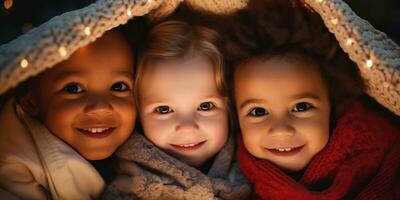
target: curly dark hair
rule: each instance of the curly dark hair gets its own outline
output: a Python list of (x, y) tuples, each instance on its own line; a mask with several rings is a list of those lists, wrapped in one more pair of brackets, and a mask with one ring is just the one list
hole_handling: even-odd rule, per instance
[(327, 29), (319, 15), (309, 7), (302, 0), (250, 0), (248, 8), (234, 13), (231, 17), (231, 28), (225, 29), (224, 37), (228, 40), (225, 48), (226, 58), (226, 62), (234, 68), (237, 67), (251, 59), (258, 58), (267, 59), (273, 57), (293, 57), (292, 54), (304, 56), (303, 61), (311, 61), (319, 66), (322, 75), (327, 83), (332, 107), (332, 115), (333, 123), (343, 112), (343, 110), (347, 103), (363, 94), (364, 90), (364, 84), (357, 67), (339, 47), (336, 39)]

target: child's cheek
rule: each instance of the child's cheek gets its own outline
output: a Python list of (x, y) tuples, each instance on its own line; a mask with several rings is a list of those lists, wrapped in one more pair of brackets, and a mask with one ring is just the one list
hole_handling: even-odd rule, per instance
[(240, 119), (240, 129), (242, 136), (244, 145), (249, 153), (259, 158), (264, 159), (266, 158), (263, 151), (263, 143), (267, 140), (266, 135), (267, 137), (268, 127), (269, 129), (268, 124), (267, 122), (258, 122), (256, 123), (250, 120), (246, 119)]
[(305, 119), (300, 119), (295, 122), (296, 134), (301, 138), (308, 143), (309, 147), (314, 154), (318, 153), (322, 148), (326, 145), (329, 138), (329, 117), (317, 116), (316, 117), (312, 117)]
[(65, 100), (53, 99), (47, 103), (46, 109), (41, 109), (41, 117), (45, 124), (51, 129), (55, 132), (60, 129), (64, 129), (68, 127), (70, 128), (75, 124), (73, 124), (77, 118), (82, 115), (83, 105), (81, 100)]
[(229, 128), (228, 119), (226, 112), (219, 112), (214, 115), (208, 116), (203, 116), (198, 118), (197, 121), (201, 131), (205, 134), (207, 134), (208, 138), (213, 141), (213, 143), (217, 146), (221, 146), (222, 143), (222, 145), (226, 142), (228, 135)]
[(147, 115), (141, 115), (140, 119), (143, 126), (144, 132), (147, 138), (154, 143), (157, 144), (161, 145), (162, 141), (166, 141), (169, 136), (175, 132), (175, 125), (176, 123), (174, 118), (170, 117), (165, 119), (161, 119), (157, 117), (153, 114), (149, 114)]
[(254, 122), (254, 120), (249, 119), (245, 119), (248, 117), (240, 119), (239, 120), (240, 130), (242, 134), (247, 135), (250, 137), (256, 137), (262, 135), (264, 134), (262, 133), (267, 133), (269, 127), (267, 122), (263, 121), (260, 121)]
[(134, 126), (136, 119), (137, 115), (137, 111), (135, 105), (134, 99), (132, 95), (130, 97), (122, 98), (116, 98), (112, 99), (111, 104), (114, 110), (121, 118), (123, 122), (123, 123), (130, 124)]

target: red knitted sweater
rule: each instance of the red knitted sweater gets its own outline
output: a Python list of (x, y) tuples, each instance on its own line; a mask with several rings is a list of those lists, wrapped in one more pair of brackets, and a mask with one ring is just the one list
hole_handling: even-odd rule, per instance
[(255, 194), (259, 199), (305, 199), (309, 200), (316, 199), (400, 199), (400, 139), (400, 130), (373, 112), (365, 109), (361, 103), (355, 103), (349, 110), (339, 121), (329, 140), (327, 146), (315, 156), (304, 172), (299, 180), (295, 180), (268, 161), (255, 158), (245, 149), (241, 137), (239, 137), (238, 156), (241, 168), (246, 176), (253, 185)]

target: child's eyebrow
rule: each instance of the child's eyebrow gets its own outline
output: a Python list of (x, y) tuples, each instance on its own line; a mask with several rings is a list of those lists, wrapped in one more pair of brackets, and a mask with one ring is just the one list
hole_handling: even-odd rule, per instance
[[(166, 98), (155, 99), (154, 101), (154, 97), (153, 97), (149, 95), (142, 97), (145, 100), (151, 102), (146, 105), (157, 104), (161, 104), (167, 102), (168, 102), (170, 101)], [(209, 95), (201, 98), (204, 99), (210, 99), (214, 100), (223, 98), (221, 96), (213, 95)]]
[[(74, 71), (64, 71), (55, 76), (54, 80), (62, 80), (68, 77), (74, 76), (78, 76), (82, 74), (84, 74), (84, 72)], [(116, 74), (121, 75), (131, 80), (133, 80), (133, 73), (129, 71), (117, 71)]]
[(83, 74), (77, 71), (64, 71), (60, 73), (54, 77), (54, 80), (58, 80), (56, 81), (62, 80), (68, 77), (73, 76), (78, 76), (79, 74)]
[(129, 71), (118, 71), (117, 74), (124, 76), (127, 78), (128, 78), (132, 80), (133, 80), (133, 73)]
[(312, 92), (306, 92), (304, 93), (296, 94), (290, 97), (293, 99), (311, 98), (319, 101), (320, 100), (321, 100), (319, 96)]
[(209, 95), (202, 97), (205, 99), (219, 99), (224, 98), (222, 96), (218, 95)]
[(258, 103), (262, 102), (264, 100), (260, 99), (247, 99), (247, 100), (243, 102), (240, 106), (240, 110), (241, 109), (247, 105), (247, 104)]

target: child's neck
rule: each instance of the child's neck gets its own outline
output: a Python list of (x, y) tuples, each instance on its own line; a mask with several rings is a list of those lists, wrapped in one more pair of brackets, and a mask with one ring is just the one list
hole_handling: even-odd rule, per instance
[(299, 181), (303, 175), (306, 169), (305, 167), (304, 169), (303, 169), (299, 171), (293, 171), (283, 170), (285, 173), (296, 181)]
[(114, 154), (109, 157), (105, 159), (101, 160), (88, 161), (92, 164), (102, 177), (106, 183), (106, 184), (110, 183), (113, 178), (114, 178), (116, 174), (115, 163), (115, 156)]
[(213, 157), (209, 159), (201, 166), (196, 169), (200, 170), (203, 174), (208, 174), (209, 171), (211, 167), (214, 162), (216, 156), (213, 156)]

